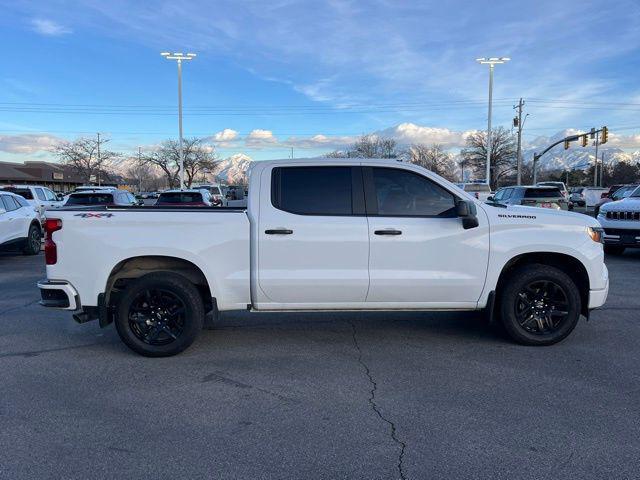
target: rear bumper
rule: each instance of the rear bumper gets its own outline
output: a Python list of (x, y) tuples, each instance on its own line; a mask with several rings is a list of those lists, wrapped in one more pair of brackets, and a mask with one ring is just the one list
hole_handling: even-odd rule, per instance
[(42, 280), (36, 284), (40, 290), (41, 296), (40, 305), (47, 307), (73, 311), (78, 310), (81, 306), (79, 296), (76, 290), (70, 283), (63, 281)]

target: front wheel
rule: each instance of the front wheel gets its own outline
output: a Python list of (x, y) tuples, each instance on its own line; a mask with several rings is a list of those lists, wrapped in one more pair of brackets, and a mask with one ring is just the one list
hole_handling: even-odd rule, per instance
[(499, 293), (500, 301), (499, 305), (502, 322), (507, 332), (516, 342), (526, 345), (550, 345), (560, 342), (570, 334), (577, 324), (581, 311), (581, 299), (579, 290), (571, 278), (564, 272), (554, 267), (538, 264), (533, 264), (517, 269), (504, 284), (504, 290)]
[(118, 303), (117, 314), (115, 322), (117, 331), (121, 339), (129, 348), (142, 355), (152, 357), (159, 357), (176, 355), (190, 346), (202, 329), (204, 317), (204, 308), (202, 299), (196, 287), (186, 278), (170, 272), (157, 272), (148, 274), (133, 281), (127, 288)]

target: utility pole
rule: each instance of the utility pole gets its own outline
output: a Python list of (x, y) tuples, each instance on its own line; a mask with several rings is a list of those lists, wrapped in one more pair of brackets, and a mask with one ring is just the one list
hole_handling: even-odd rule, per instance
[(97, 174), (98, 186), (102, 185), (101, 184), (100, 171), (101, 167), (100, 146), (100, 134), (98, 131), (97, 136), (97, 166), (98, 166), (97, 170), (98, 170)]
[(595, 154), (594, 175), (594, 187), (598, 187), (598, 153), (599, 133), (599, 129), (595, 134)]
[(522, 117), (524, 102), (520, 97), (518, 105), (513, 108), (517, 108), (518, 113), (517, 120), (516, 119), (518, 129), (517, 140), (517, 185), (521, 185), (522, 167), (522, 133), (524, 120)]
[(603, 151), (601, 155), (600, 172), (600, 186), (603, 187), (604, 185), (603, 179), (604, 171), (604, 164), (605, 152)]
[(295, 148), (291, 147), (291, 159), (294, 159), (294, 149)]
[(141, 171), (140, 169), (142, 164), (141, 161), (141, 147), (138, 147), (138, 162), (139, 182), (139, 194), (142, 190), (142, 178)]

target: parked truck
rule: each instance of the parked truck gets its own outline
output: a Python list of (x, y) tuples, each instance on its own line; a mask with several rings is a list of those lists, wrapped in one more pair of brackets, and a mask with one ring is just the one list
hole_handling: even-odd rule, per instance
[(526, 345), (549, 345), (561, 341), (575, 328), (580, 316), (604, 304), (608, 291), (608, 272), (603, 260), (602, 230), (596, 220), (585, 215), (528, 207), (485, 204), (429, 170), (407, 163), (370, 159), (299, 159), (257, 162), (251, 171), (248, 208), (128, 207), (64, 208), (47, 220), (45, 250), (47, 279), (40, 282), (42, 305), (72, 311), (79, 323), (97, 319), (102, 327), (114, 323), (121, 340), (133, 350), (145, 356), (169, 356), (185, 350), (201, 331), (206, 314), (234, 310), (267, 311), (484, 310), (489, 318), (501, 322), (513, 340)]

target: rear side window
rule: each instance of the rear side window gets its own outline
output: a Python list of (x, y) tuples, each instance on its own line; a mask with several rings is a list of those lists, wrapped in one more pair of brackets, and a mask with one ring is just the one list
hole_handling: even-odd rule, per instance
[(414, 172), (393, 168), (372, 168), (375, 191), (375, 199), (377, 203), (377, 216), (452, 216), (455, 211), (455, 199), (453, 194), (426, 178)]
[(322, 166), (320, 167), (282, 167), (273, 169), (272, 176), (272, 203), (276, 208), (293, 213), (305, 215), (353, 215), (353, 208), (352, 167)]
[(15, 196), (17, 197), (12, 197), (14, 201), (18, 203), (19, 205), (19, 207), (28, 207), (30, 206), (28, 202), (22, 197), (20, 196)]
[(73, 194), (67, 199), (66, 205), (105, 205), (113, 203), (113, 198), (112, 194), (92, 193), (87, 193), (85, 194)]
[(524, 197), (527, 198), (548, 198), (561, 197), (562, 195), (559, 189), (555, 188), (527, 188)]
[(5, 187), (4, 190), (10, 192), (17, 194), (28, 200), (32, 200), (33, 196), (31, 190), (27, 188), (26, 188)]
[(13, 211), (21, 207), (16, 203), (16, 202), (12, 196), (8, 195), (2, 195), (1, 197), (4, 208), (7, 212)]
[(163, 193), (159, 196), (157, 203), (177, 203), (175, 204), (181, 203), (185, 204), (194, 203), (202, 203), (202, 195), (198, 192), (169, 192)]
[(36, 194), (39, 200), (43, 201), (47, 200), (46, 199), (44, 192), (41, 188), (35, 188)]

